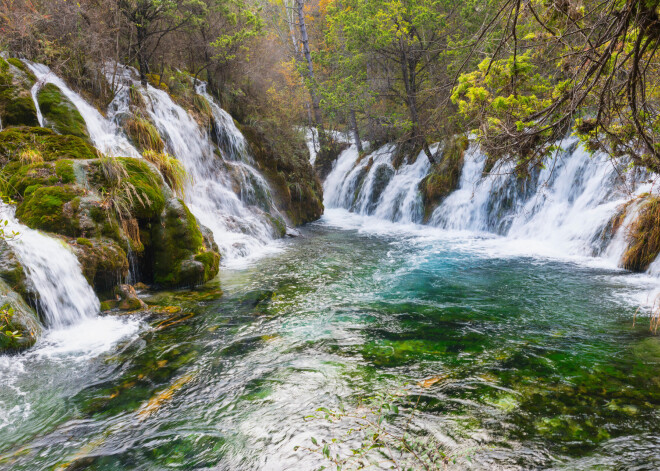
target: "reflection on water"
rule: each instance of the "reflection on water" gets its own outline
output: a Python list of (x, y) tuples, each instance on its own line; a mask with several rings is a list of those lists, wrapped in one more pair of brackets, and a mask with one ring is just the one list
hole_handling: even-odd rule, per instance
[(472, 468), (656, 469), (660, 466), (658, 406), (660, 399), (660, 342), (641, 321), (632, 328), (633, 299), (648, 288), (625, 273), (573, 263), (507, 255), (487, 249), (489, 242), (464, 235), (432, 238), (426, 234), (374, 234), (316, 225), (278, 254), (241, 270), (223, 270), (220, 281), (198, 291), (155, 294), (151, 302), (180, 309), (165, 309), (142, 321), (140, 331), (136, 320), (115, 320), (133, 324), (102, 353), (93, 346), (79, 353), (38, 354), (46, 345), (17, 358), (1, 358), (0, 401), (0, 468), (33, 470), (64, 466), (73, 469), (112, 470), (135, 469), (314, 469), (325, 463), (317, 456), (293, 448), (308, 444), (311, 436), (328, 439), (341, 434), (328, 423), (303, 419), (319, 407), (336, 407), (341, 401), (352, 405), (362, 396), (412, 383), (411, 392), (421, 396), (416, 428), (432, 434), (451, 451), (476, 446)]

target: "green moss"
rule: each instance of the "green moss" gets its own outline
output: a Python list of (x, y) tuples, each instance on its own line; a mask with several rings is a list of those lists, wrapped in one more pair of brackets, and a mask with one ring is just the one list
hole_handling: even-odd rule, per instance
[(55, 163), (55, 171), (61, 182), (66, 184), (70, 183), (74, 183), (76, 181), (76, 177), (73, 165), (73, 161), (64, 159), (66, 160), (60, 160)]
[(76, 243), (79, 245), (84, 246), (91, 247), (93, 246), (91, 241), (89, 239), (81, 237), (80, 237), (76, 239)]
[(16, 58), (10, 58), (6, 61), (15, 67), (25, 74), (32, 83), (36, 82), (37, 79), (33, 72), (20, 60)]
[(29, 75), (25, 73), (20, 69), (0, 58), (0, 117), (3, 127), (18, 126), (26, 125), (29, 126), (38, 126), (37, 112), (31, 95), (30, 88), (34, 82)]
[(9, 177), (8, 184), (10, 195), (14, 197), (23, 197), (27, 188), (29, 188), (33, 191), (40, 186), (47, 186), (54, 185), (60, 182), (59, 178), (56, 174), (53, 164), (48, 162), (41, 162), (32, 164), (20, 166), (14, 171), (15, 165), (11, 165), (6, 168), (3, 173)]
[[(76, 201), (84, 192), (80, 189), (69, 185), (66, 186), (40, 187), (33, 191), (17, 208), (16, 215), (23, 223), (32, 228), (44, 230), (61, 234), (68, 234), (73, 235), (76, 226), (74, 218), (76, 206)], [(67, 204), (69, 204), (69, 210), (64, 211)]]
[(58, 135), (49, 129), (34, 127), (18, 127), (0, 131), (0, 162), (5, 163), (12, 161), (19, 161), (22, 153), (27, 149), (39, 152), (45, 161), (51, 161), (63, 159), (98, 159), (98, 151), (84, 140), (76, 136), (64, 135)]
[(61, 91), (56, 85), (50, 83), (43, 86), (37, 94), (37, 98), (44, 120), (46, 126), (63, 135), (73, 135), (88, 140), (89, 134), (84, 120), (76, 107)]
[(152, 239), (154, 258), (154, 283), (165, 286), (193, 286), (209, 280), (217, 274), (220, 255), (210, 247), (206, 247), (203, 235), (194, 216), (181, 200), (174, 199), (169, 201), (167, 206), (163, 213), (160, 224), (154, 224), (151, 240)]
[(220, 257), (219, 253), (213, 251), (209, 251), (197, 255), (193, 258), (197, 261), (200, 262), (204, 265), (204, 279), (207, 281), (211, 279), (218, 273), (219, 269)]
[(165, 205), (165, 199), (160, 185), (161, 181), (148, 164), (141, 160), (132, 158), (117, 158), (125, 169), (128, 175), (127, 182), (141, 195), (140, 200), (135, 200), (132, 211), (134, 216), (139, 219), (145, 219), (157, 217), (162, 211)]

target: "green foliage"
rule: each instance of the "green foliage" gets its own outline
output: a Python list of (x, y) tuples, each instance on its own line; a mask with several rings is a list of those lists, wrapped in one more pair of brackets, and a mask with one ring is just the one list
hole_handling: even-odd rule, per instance
[(71, 135), (79, 137), (89, 141), (89, 134), (87, 130), (86, 124), (80, 113), (73, 103), (66, 97), (56, 85), (50, 83), (43, 86), (39, 91), (37, 95), (38, 103), (44, 118), (46, 127), (51, 128), (60, 134)]
[(214, 52), (213, 58), (221, 63), (225, 63), (234, 60), (240, 52), (240, 54), (247, 55), (249, 51), (249, 41), (261, 34), (264, 26), (264, 22), (260, 15), (260, 7), (255, 7), (251, 4), (243, 0), (222, 1), (214, 2), (214, 11), (221, 13), (225, 19), (226, 25), (223, 32), (211, 41), (210, 45)]
[(3, 305), (0, 309), (0, 351), (11, 350), (15, 350), (19, 348), (19, 341), (22, 339), (23, 335), (20, 329), (13, 324), (14, 310), (10, 305)]

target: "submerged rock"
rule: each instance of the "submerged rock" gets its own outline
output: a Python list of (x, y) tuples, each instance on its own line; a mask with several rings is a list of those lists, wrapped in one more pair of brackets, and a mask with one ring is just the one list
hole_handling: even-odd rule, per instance
[(119, 297), (118, 308), (125, 311), (145, 310), (149, 307), (137, 296), (136, 289), (132, 286), (127, 284), (120, 284), (115, 289), (115, 294)]

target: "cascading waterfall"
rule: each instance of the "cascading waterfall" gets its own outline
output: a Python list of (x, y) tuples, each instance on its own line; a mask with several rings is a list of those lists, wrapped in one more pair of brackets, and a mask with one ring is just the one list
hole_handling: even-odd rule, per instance
[[(70, 88), (45, 65), (25, 61), (37, 78), (32, 94), (40, 116), (37, 98), (38, 90), (46, 83), (54, 83), (78, 109), (86, 123), (92, 142), (103, 154), (141, 158), (140, 154), (122, 132), (119, 122), (129, 113), (129, 93), (131, 85), (142, 93), (148, 104), (148, 113), (166, 143), (167, 150), (182, 162), (192, 181), (185, 196), (189, 208), (202, 224), (211, 229), (226, 262), (261, 252), (276, 236), (272, 218), (282, 218), (272, 202), (271, 190), (265, 179), (256, 169), (247, 149), (247, 143), (229, 114), (221, 108), (205, 90), (205, 84), (198, 85), (197, 90), (209, 103), (214, 117), (213, 133), (217, 148), (208, 132), (204, 129), (164, 91), (148, 86), (146, 90), (134, 78), (133, 68), (119, 66), (109, 78), (119, 86), (114, 99), (109, 106), (107, 118)], [(43, 126), (43, 116), (39, 120)]]
[(96, 108), (91, 105), (78, 94), (69, 88), (63, 80), (56, 75), (46, 65), (24, 61), (38, 79), (32, 89), (32, 94), (39, 118), (39, 123), (43, 126), (44, 122), (37, 99), (37, 95), (40, 88), (47, 83), (51, 83), (57, 86), (62, 92), (76, 107), (85, 121), (91, 140), (97, 149), (108, 155), (130, 157), (140, 157), (140, 153), (130, 143), (113, 121), (104, 117)]
[[(625, 231), (621, 230), (611, 233), (609, 224), (627, 201), (650, 190), (648, 174), (638, 169), (626, 173), (623, 165), (598, 154), (591, 156), (573, 139), (563, 143), (566, 149), (548, 161), (546, 167), (524, 178), (516, 176), (513, 163), (501, 161), (485, 176), (486, 157), (474, 143), (466, 151), (458, 187), (433, 212), (427, 224), (444, 229), (498, 234), (512, 240), (535, 241), (566, 255), (599, 256), (617, 265), (627, 246)], [(394, 146), (386, 146), (359, 160), (354, 147), (348, 149), (339, 156), (324, 184), (326, 208), (345, 208), (353, 212), (395, 222), (422, 223), (423, 214), (419, 185), (430, 169), (430, 163), (423, 152), (411, 163), (404, 163), (396, 170), (393, 165)], [(634, 218), (638, 205), (631, 205), (622, 226), (626, 227)]]
[(359, 214), (370, 215), (397, 222), (421, 222), (422, 214), (422, 202), (417, 188), (421, 180), (428, 174), (430, 163), (424, 152), (421, 152), (413, 162), (403, 164), (396, 170), (393, 165), (395, 146), (387, 145), (377, 150), (372, 154), (359, 160), (356, 145), (342, 152), (324, 183), (324, 202), (327, 207), (349, 209)]
[(48, 327), (58, 329), (79, 323), (84, 320), (93, 317), (99, 312), (100, 304), (93, 290), (83, 275), (77, 258), (59, 241), (22, 225), (15, 219), (13, 208), (0, 202), (0, 220), (8, 221), (4, 231), (8, 233), (17, 232), (16, 236), (7, 240), (25, 270), (29, 280), (38, 293), (38, 304)]
[[(226, 262), (258, 253), (277, 236), (271, 220), (278, 215), (272, 203), (270, 188), (265, 180), (254, 167), (244, 138), (229, 115), (217, 105), (211, 96), (207, 94), (202, 85), (198, 89), (201, 95), (209, 102), (214, 118), (214, 130), (219, 147), (215, 146), (210, 134), (204, 129), (180, 106), (165, 92), (150, 86), (145, 89), (132, 78), (132, 70), (126, 67), (124, 77), (124, 90), (132, 85), (143, 94), (147, 105), (147, 111), (166, 144), (166, 150), (180, 160), (191, 179), (191, 183), (187, 188), (185, 197), (187, 205), (200, 222), (211, 230)], [(122, 105), (120, 99), (128, 100), (128, 93), (118, 94), (114, 107), (116, 113), (129, 109), (127, 104)]]

